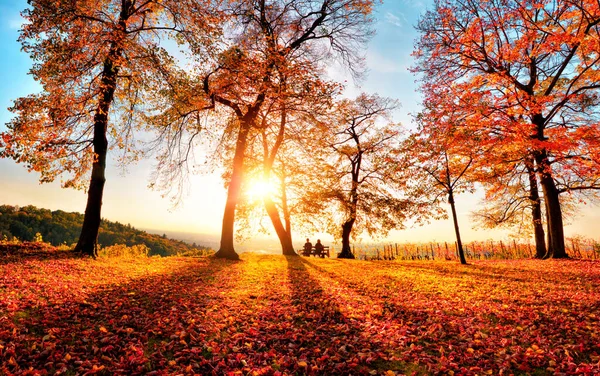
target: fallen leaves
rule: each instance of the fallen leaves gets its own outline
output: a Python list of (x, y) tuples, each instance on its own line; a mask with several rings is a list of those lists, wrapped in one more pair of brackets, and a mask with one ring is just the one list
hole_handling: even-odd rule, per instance
[(600, 263), (585, 261), (486, 261), (467, 266), (444, 262), (366, 262), (245, 255), (240, 263), (208, 258), (165, 258), (93, 261), (79, 258), (30, 256), (17, 260), (0, 260), (0, 374), (32, 375), (37, 374), (232, 374), (255, 375), (317, 374), (423, 375), (430, 374), (472, 375), (534, 373), (589, 374), (600, 373), (600, 327), (597, 313), (600, 306)]

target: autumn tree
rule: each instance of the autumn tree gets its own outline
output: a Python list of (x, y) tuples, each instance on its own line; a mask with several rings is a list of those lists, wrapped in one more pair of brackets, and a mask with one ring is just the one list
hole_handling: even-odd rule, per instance
[(133, 148), (133, 119), (136, 112), (144, 110), (144, 85), (172, 63), (170, 56), (159, 46), (159, 36), (181, 31), (180, 15), (185, 11), (185, 1), (95, 0), (28, 0), (30, 7), (22, 12), (26, 20), (19, 39), (25, 52), (29, 53), (34, 63), (30, 73), (42, 86), (42, 92), (17, 99), (11, 109), (17, 116), (8, 125), (8, 131), (2, 135), (5, 145), (3, 154), (27, 165), (29, 169), (41, 172), (41, 182), (53, 181), (60, 173), (68, 176), (62, 186), (84, 188), (86, 175), (91, 169), (91, 177), (87, 189), (87, 201), (81, 234), (75, 250), (95, 257), (105, 179), (106, 161), (110, 138), (113, 145), (128, 151)]
[[(289, 200), (299, 197), (289, 197), (288, 189), (297, 182), (299, 176), (306, 177), (312, 171), (302, 171), (310, 166), (300, 164), (293, 158), (299, 155), (294, 149), (310, 149), (315, 153), (319, 153), (319, 149), (313, 149), (313, 142), (309, 139), (318, 133), (319, 124), (311, 125), (306, 124), (307, 119), (314, 113), (326, 113), (331, 107), (333, 98), (341, 88), (338, 84), (321, 81), (317, 76), (308, 79), (305, 75), (290, 77), (284, 77), (280, 79), (281, 87), (275, 102), (268, 105), (260, 116), (261, 121), (256, 133), (256, 143), (248, 148), (248, 159), (256, 158), (259, 163), (261, 172), (260, 180), (267, 184), (272, 184), (276, 188), (271, 191), (265, 191), (262, 196), (264, 207), (282, 246), (282, 254), (287, 255), (296, 255), (292, 243), (291, 220), (292, 212)], [(301, 82), (297, 82), (299, 78), (312, 83), (310, 91)], [(303, 190), (310, 191), (303, 183)], [(311, 73), (312, 69), (308, 68), (307, 73)]]
[[(461, 120), (450, 122), (454, 130), (443, 135), (445, 142), (451, 143), (454, 135), (458, 135), (457, 143), (470, 142), (475, 147), (486, 151), (472, 155), (477, 158), (473, 161), (469, 178), (471, 182), (480, 184), (486, 194), (483, 208), (474, 212), (475, 217), (483, 227), (507, 227), (532, 228), (536, 245), (536, 252), (539, 258), (543, 258), (546, 254), (541, 206), (542, 202), (539, 193), (538, 181), (531, 152), (520, 140), (519, 135), (506, 131), (505, 127), (497, 125), (519, 121), (504, 108), (490, 108), (487, 92), (473, 92), (466, 96), (456, 95), (455, 91), (448, 87), (434, 88), (429, 87), (427, 96), (423, 102), (425, 109), (420, 118), (422, 124), (432, 130), (439, 128), (444, 130), (447, 124), (436, 121), (450, 112), (455, 119)], [(526, 226), (520, 221), (526, 213), (531, 213), (530, 226)]]
[(345, 99), (338, 102), (332, 110), (332, 115), (329, 121), (329, 136), (323, 139), (323, 148), (330, 147), (330, 159), (325, 171), (314, 171), (318, 175), (323, 176), (321, 184), (322, 194), (331, 207), (326, 212), (338, 229), (342, 243), (342, 249), (338, 257), (343, 258), (354, 258), (351, 250), (350, 239), (357, 233), (365, 232), (372, 235), (386, 234), (389, 230), (401, 226), (405, 215), (406, 201), (399, 194), (390, 170), (390, 155), (397, 146), (400, 125), (391, 122), (391, 115), (398, 105), (395, 101), (375, 95), (362, 94), (353, 100)]
[(320, 175), (313, 172), (318, 170), (313, 159), (300, 151), (294, 143), (286, 142), (279, 147), (279, 153), (268, 173), (265, 173), (263, 155), (258, 155), (259, 159), (248, 158), (246, 165), (244, 190), (244, 194), (238, 205), (236, 216), (237, 233), (242, 232), (248, 234), (257, 230), (267, 232), (271, 229), (275, 230), (281, 244), (283, 254), (291, 255), (291, 252), (284, 253), (285, 246), (292, 248), (292, 232), (310, 232), (323, 230), (326, 226), (323, 214), (323, 202), (313, 199), (320, 190)]
[(595, 149), (598, 141), (581, 136), (590, 133), (597, 134), (597, 90), (600, 86), (598, 45), (599, 4), (587, 1), (562, 1), (538, 0), (525, 2), (497, 0), (482, 2), (471, 0), (437, 0), (432, 9), (423, 16), (418, 26), (421, 36), (416, 46), (417, 65), (414, 70), (423, 73), (423, 89), (425, 93), (434, 93), (437, 87), (451, 87), (456, 96), (465, 98), (475, 93), (486, 93), (489, 108), (500, 109), (514, 119), (499, 124), (504, 134), (510, 134), (523, 145), (520, 149), (529, 149), (543, 194), (547, 214), (548, 254), (554, 258), (566, 257), (564, 242), (562, 210), (556, 181), (560, 162), (581, 167), (581, 189), (597, 189), (598, 164), (590, 168), (592, 156), (578, 151)]
[[(259, 115), (259, 124), (249, 136), (242, 189), (245, 193), (237, 206), (237, 216), (238, 231), (248, 232), (257, 227), (263, 231), (267, 231), (262, 220), (264, 216), (268, 217), (280, 241), (283, 255), (295, 255), (292, 242), (292, 223), (296, 229), (314, 229), (315, 206), (308, 197), (314, 185), (313, 172), (319, 151), (315, 141), (323, 131), (323, 125), (314, 121), (315, 115), (328, 112), (332, 105), (333, 97), (342, 89), (338, 83), (321, 81), (317, 76), (311, 79), (312, 84), (309, 91), (305, 86), (306, 76), (282, 77), (278, 96), (270, 98)], [(308, 72), (315, 72), (305, 64), (304, 69)], [(224, 159), (225, 165), (230, 165), (230, 159)]]
[(419, 129), (405, 140), (402, 150), (401, 166), (405, 166), (403, 170), (399, 170), (398, 174), (403, 174), (408, 182), (406, 194), (418, 201), (420, 206), (427, 208), (435, 213), (445, 197), (450, 207), (456, 238), (457, 250), (461, 264), (466, 264), (456, 209), (456, 195), (465, 192), (473, 192), (475, 179), (473, 175), (474, 162), (486, 154), (482, 147), (475, 138), (462, 127), (457, 127), (458, 123), (465, 122), (465, 114), (460, 107), (450, 112), (444, 112), (439, 108), (425, 108), (417, 117)]
[[(234, 150), (227, 188), (227, 199), (223, 216), (220, 249), (215, 256), (233, 259), (239, 258), (234, 248), (234, 231), (236, 207), (240, 199), (248, 139), (260, 129), (260, 115), (272, 99), (280, 96), (283, 80), (287, 77), (295, 77), (297, 90), (311, 91), (315, 72), (322, 76), (325, 63), (336, 58), (352, 70), (360, 71), (362, 61), (360, 53), (371, 33), (370, 26), (373, 0), (293, 0), (285, 2), (280, 0), (254, 0), (250, 1), (231, 1), (224, 4), (227, 31), (220, 42), (221, 48), (214, 51), (212, 59), (198, 59), (199, 86), (209, 100), (209, 106), (197, 107), (196, 111), (225, 108), (231, 113), (235, 121), (229, 121), (223, 131), (236, 136), (233, 142)], [(194, 85), (194, 78), (189, 80)]]

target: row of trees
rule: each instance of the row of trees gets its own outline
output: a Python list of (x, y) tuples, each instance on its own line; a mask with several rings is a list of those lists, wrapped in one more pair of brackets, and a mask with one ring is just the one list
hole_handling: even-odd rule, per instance
[[(482, 182), (487, 191), (488, 204), (482, 213), (484, 221), (493, 224), (520, 220), (527, 211), (534, 231), (537, 257), (566, 257), (563, 224), (564, 211), (574, 200), (592, 197), (600, 187), (600, 133), (598, 113), (600, 80), (600, 48), (599, 42), (600, 6), (597, 2), (584, 0), (566, 1), (535, 0), (526, 2), (497, 0), (483, 2), (468, 0), (439, 0), (422, 18), (418, 26), (421, 36), (416, 45), (417, 66), (413, 69), (423, 75), (422, 88), (425, 98), (425, 110), (421, 119), (425, 138), (449, 143), (441, 146), (458, 179), (462, 173), (469, 182)], [(547, 244), (544, 239), (544, 221), (546, 225)], [(452, 189), (448, 192), (452, 203)]]
[[(15, 100), (15, 117), (2, 137), (2, 153), (41, 173), (42, 182), (67, 173), (66, 186), (84, 187), (85, 175), (91, 171), (85, 220), (76, 250), (93, 255), (98, 231), (109, 138), (127, 163), (141, 155), (133, 136), (144, 130), (157, 135), (149, 150), (157, 156), (156, 186), (179, 193), (197, 145), (213, 146), (212, 165), (223, 167), (227, 192), (218, 257), (239, 258), (234, 248), (234, 224), (244, 230), (265, 212), (280, 240), (283, 254), (293, 255), (292, 228), (325, 227), (342, 239), (341, 257), (352, 257), (349, 240), (354, 233), (385, 234), (411, 218), (421, 221), (446, 216), (441, 203), (450, 202), (461, 261), (465, 262), (455, 210), (455, 195), (482, 185), (487, 191), (487, 203), (479, 218), (487, 225), (522, 224), (523, 216), (530, 216), (538, 257), (564, 257), (563, 208), (579, 195), (598, 190), (599, 138), (597, 117), (599, 77), (597, 73), (600, 9), (591, 1), (500, 1), (440, 0), (420, 19), (414, 71), (420, 73), (424, 101), (416, 132), (404, 136), (390, 118), (397, 105), (396, 101), (365, 93), (354, 99), (340, 99), (344, 88), (327, 77), (326, 66), (336, 60), (357, 77), (364, 73), (361, 54), (372, 32), (373, 0), (144, 0), (63, 1), (31, 0), (20, 41), (34, 61), (33, 76), (43, 85), (43, 92)], [(242, 193), (258, 179), (278, 188), (255, 202)], [(175, 46), (174, 41), (185, 51), (185, 62), (178, 64), (172, 56)]]

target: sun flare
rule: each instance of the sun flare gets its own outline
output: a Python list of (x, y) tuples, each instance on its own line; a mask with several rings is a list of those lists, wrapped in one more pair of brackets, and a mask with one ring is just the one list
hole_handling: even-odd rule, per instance
[(262, 179), (254, 179), (250, 184), (247, 193), (248, 197), (254, 200), (258, 200), (272, 194), (276, 191), (275, 187), (269, 182)]

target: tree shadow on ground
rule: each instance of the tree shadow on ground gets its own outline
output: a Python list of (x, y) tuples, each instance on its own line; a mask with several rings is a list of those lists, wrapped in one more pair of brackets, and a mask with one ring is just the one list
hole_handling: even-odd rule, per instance
[(10, 243), (0, 244), (0, 265), (4, 265), (25, 260), (44, 260), (67, 259), (75, 259), (84, 257), (81, 254), (73, 252), (69, 250), (60, 250), (55, 247), (45, 243), (27, 242), (14, 244)]
[[(210, 258), (206, 258), (197, 262), (193, 262), (169, 273), (139, 278), (126, 283), (89, 287), (94, 291), (84, 298), (71, 300), (64, 303), (33, 307), (23, 307), (11, 317), (0, 320), (0, 361), (0, 374), (32, 374), (36, 372), (63, 373), (148, 374), (156, 370), (181, 369), (181, 364), (170, 363), (178, 352), (200, 351), (206, 338), (211, 332), (211, 321), (207, 320), (200, 325), (195, 325), (196, 312), (206, 311), (207, 307), (218, 305), (222, 298), (219, 294), (207, 293), (217, 289), (225, 292), (227, 285), (214, 286), (214, 281), (223, 281), (219, 274), (226, 274), (231, 262)], [(183, 368), (192, 367), (191, 359)], [(195, 367), (200, 368), (199, 361), (195, 361)]]
[[(345, 283), (309, 259), (301, 258), (288, 259), (288, 272), (292, 283), (294, 294), (298, 297), (294, 304), (302, 311), (315, 313), (312, 321), (306, 320), (306, 325), (317, 333), (321, 333), (328, 343), (329, 347), (336, 356), (337, 368), (323, 369), (324, 374), (349, 374), (392, 371), (409, 374), (422, 375), (429, 374), (425, 367), (417, 364), (413, 359), (400, 355), (406, 351), (410, 351), (407, 340), (407, 322), (419, 323), (423, 321), (422, 312), (400, 304), (396, 305), (375, 303), (380, 297), (370, 296)], [(317, 279), (308, 270), (312, 269), (325, 278)]]
[[(373, 305), (382, 305), (380, 322), (400, 329), (411, 351), (406, 351), (404, 355), (424, 363), (433, 363), (438, 370), (447, 367), (456, 371), (458, 363), (462, 368), (458, 371), (473, 375), (484, 364), (492, 370), (516, 373), (547, 371), (549, 356), (555, 359), (567, 369), (574, 359), (583, 369), (592, 363), (600, 349), (589, 338), (597, 337), (598, 318), (593, 314), (598, 308), (599, 301), (593, 291), (577, 288), (580, 293), (574, 295), (567, 286), (559, 286), (551, 277), (536, 285), (537, 273), (510, 273), (515, 278), (503, 278), (504, 268), (493, 275), (482, 278), (488, 270), (484, 267), (472, 272), (472, 266), (453, 274), (451, 270), (438, 271), (439, 265), (424, 266), (393, 263), (352, 263), (353, 273), (345, 274), (337, 262), (304, 261), (306, 265), (362, 296), (373, 299)], [(506, 349), (511, 356), (499, 360), (498, 349)], [(390, 338), (398, 334), (393, 330), (388, 332)], [(565, 353), (564, 348), (572, 348)]]

